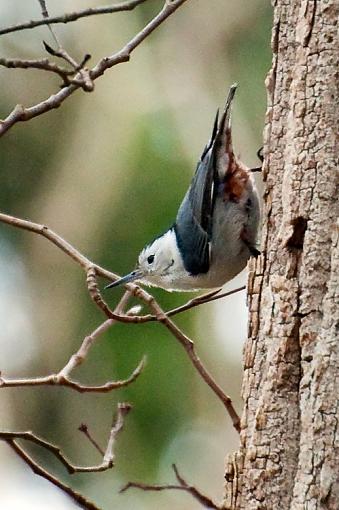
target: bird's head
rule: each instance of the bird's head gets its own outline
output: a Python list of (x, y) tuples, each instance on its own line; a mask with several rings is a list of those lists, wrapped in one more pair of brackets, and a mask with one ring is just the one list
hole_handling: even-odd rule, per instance
[(146, 285), (157, 286), (167, 288), (166, 283), (170, 283), (177, 271), (183, 270), (182, 262), (176, 241), (176, 237), (174, 229), (170, 229), (164, 234), (160, 236), (143, 248), (139, 255), (136, 267), (133, 271), (105, 287), (110, 288), (135, 281), (145, 283)]

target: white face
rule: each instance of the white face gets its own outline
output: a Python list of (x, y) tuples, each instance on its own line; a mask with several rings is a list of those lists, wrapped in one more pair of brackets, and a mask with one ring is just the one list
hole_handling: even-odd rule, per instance
[(160, 237), (155, 240), (152, 244), (145, 247), (140, 254), (138, 258), (138, 270), (140, 270), (143, 275), (140, 280), (151, 285), (159, 286), (163, 286), (164, 281), (170, 280), (176, 269), (178, 262), (178, 256), (174, 231), (170, 230)]
[(183, 263), (177, 244), (174, 230), (170, 229), (163, 235), (157, 239), (150, 245), (146, 246), (139, 255), (137, 266), (133, 271), (112, 283), (105, 288), (111, 288), (134, 281), (143, 283), (147, 285), (159, 287), (169, 290), (192, 290), (192, 279), (185, 269)]

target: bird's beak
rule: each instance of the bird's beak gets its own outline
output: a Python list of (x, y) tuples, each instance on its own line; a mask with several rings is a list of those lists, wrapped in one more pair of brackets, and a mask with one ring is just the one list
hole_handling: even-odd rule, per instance
[(135, 270), (130, 273), (122, 277), (106, 286), (105, 289), (112, 288), (120, 285), (129, 283), (143, 277), (143, 272), (139, 270)]

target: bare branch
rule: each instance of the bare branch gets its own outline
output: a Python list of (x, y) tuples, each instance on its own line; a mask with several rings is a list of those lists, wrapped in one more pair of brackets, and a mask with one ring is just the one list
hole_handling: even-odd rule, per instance
[(102, 456), (103, 457), (105, 452), (104, 451), (100, 446), (98, 443), (89, 432), (87, 424), (83, 423), (81, 423), (81, 424), (78, 428), (78, 430), (84, 434), (90, 442)]
[[(204, 304), (227, 297), (246, 289), (246, 285), (234, 289), (220, 293), (221, 289), (207, 293), (192, 299), (188, 301), (184, 304), (176, 308), (169, 310), (165, 312), (168, 317), (171, 317), (201, 305)], [(134, 316), (134, 321), (142, 323), (143, 322), (156, 321), (157, 317), (154, 315), (148, 314), (150, 315)]]
[[(89, 75), (89, 71), (86, 69), (82, 69), (82, 65), (88, 61), (90, 55), (86, 55), (82, 60), (82, 64), (77, 63), (75, 59), (64, 49), (53, 27), (48, 22), (47, 26), (58, 48), (59, 49), (55, 50), (48, 45), (44, 40), (43, 42), (44, 46), (47, 52), (52, 55), (60, 58), (64, 60), (72, 66), (74, 72), (78, 71), (81, 79), (74, 78), (71, 83), (78, 83), (82, 87), (84, 91), (89, 92), (93, 91), (94, 85)], [(49, 16), (45, 0), (38, 0), (41, 7), (42, 14), (44, 19), (48, 20)], [(64, 86), (66, 86), (71, 82), (66, 78), (64, 81)]]
[[(58, 376), (61, 378), (68, 378), (71, 372), (78, 366), (84, 362), (87, 356), (90, 349), (100, 336), (114, 324), (117, 322), (113, 319), (108, 319), (103, 323), (91, 334), (84, 339), (79, 349), (76, 353), (72, 355), (70, 359), (63, 369), (59, 372)], [(130, 297), (129, 290), (123, 296), (117, 306), (115, 312), (116, 313), (122, 312), (127, 304)], [(143, 359), (141, 363), (137, 368), (137, 374), (134, 372), (131, 377), (137, 376), (143, 368), (144, 361)], [(127, 311), (127, 316), (129, 313)]]
[(96, 266), (92, 265), (87, 271), (87, 277), (86, 281), (89, 294), (93, 302), (102, 310), (105, 315), (111, 319), (116, 320), (120, 320), (124, 322), (126, 318), (126, 322), (136, 322), (134, 317), (129, 317), (123, 313), (115, 314), (104, 300), (100, 292), (97, 281), (97, 274), (99, 274)]
[[(7, 431), (0, 431), (0, 440), (4, 440), (8, 442), (8, 440), (13, 439), (19, 439), (26, 440), (30, 442), (34, 443), (44, 448), (52, 453), (60, 462), (67, 470), (71, 474), (78, 472), (82, 472), (83, 468), (80, 466), (76, 466), (72, 465), (70, 461), (64, 456), (59, 447), (47, 441), (42, 439), (30, 431), (21, 432)], [(83, 470), (87, 471), (87, 467)]]
[[(87, 272), (87, 283), (89, 292), (92, 299), (103, 312), (106, 316), (122, 322), (141, 323), (154, 321), (158, 320), (156, 315), (149, 314), (145, 315), (138, 315), (134, 313), (130, 313), (126, 315), (121, 313), (117, 314), (110, 309), (108, 305), (104, 300), (99, 290), (96, 278), (97, 274), (97, 270), (94, 264)], [(176, 315), (195, 307), (199, 306), (203, 304), (229, 296), (246, 289), (246, 286), (242, 286), (232, 290), (220, 294), (221, 288), (192, 299), (185, 303), (185, 304), (171, 310), (165, 312), (168, 317)], [(131, 289), (140, 288), (129, 284), (125, 287)], [(135, 294), (135, 289), (130, 291)]]
[[(47, 21), (47, 25), (50, 32), (55, 42), (60, 49), (61, 47), (61, 45), (57, 36), (53, 28), (48, 21), (49, 15), (47, 7), (46, 2), (45, 0), (38, 0), (38, 1), (40, 5), (43, 18)], [(44, 42), (45, 47), (46, 47), (46, 43)]]
[[(161, 308), (154, 297), (139, 287), (129, 284), (125, 286), (132, 293), (144, 301), (149, 306), (153, 313), (156, 320), (164, 325), (180, 343), (185, 350), (192, 363), (202, 378), (223, 403), (231, 418), (235, 429), (240, 433), (240, 419), (234, 407), (231, 399), (216, 382), (205, 367), (196, 353), (193, 341), (181, 331)], [(87, 273), (87, 279), (88, 287), (91, 297), (107, 316), (110, 316), (119, 321), (136, 323), (141, 322), (147, 322), (144, 320), (139, 320), (143, 317), (135, 316), (129, 317), (126, 315), (118, 315), (111, 311), (107, 304), (103, 300), (96, 283), (96, 270), (93, 265)], [(202, 297), (202, 300), (214, 298), (218, 291), (214, 291)], [(230, 293), (236, 292), (240, 289), (236, 289)]]
[[(230, 416), (235, 429), (240, 433), (240, 419), (234, 407), (231, 399), (216, 382), (206, 368), (200, 359), (195, 350), (194, 342), (186, 335), (181, 330), (168, 316), (161, 308), (155, 299), (143, 289), (133, 286), (130, 284), (125, 286), (135, 295), (143, 300), (149, 306), (153, 313), (156, 320), (164, 325), (180, 343), (183, 347), (192, 363), (202, 378), (223, 403)], [(135, 316), (130, 317), (121, 315), (115, 315), (109, 308), (102, 298), (98, 290), (95, 279), (95, 272), (92, 268), (87, 274), (88, 287), (92, 298), (104, 312), (107, 316), (114, 316), (115, 320), (121, 320), (125, 322), (131, 319), (130, 322), (136, 323), (141, 322), (146, 322), (145, 320), (137, 321), (143, 317)], [(202, 302), (206, 302), (205, 299), (210, 299), (215, 298), (216, 290), (202, 298)], [(235, 289), (232, 293), (239, 291), (239, 289)], [(148, 319), (152, 321), (152, 316)], [(199, 305), (199, 299), (197, 298)]]
[(105, 453), (103, 459), (103, 465), (106, 465), (111, 468), (114, 464), (114, 448), (117, 435), (123, 430), (125, 416), (129, 413), (132, 407), (129, 403), (119, 403), (117, 413), (116, 419), (114, 421), (112, 426), (110, 435)]
[[(21, 105), (17, 105), (9, 115), (4, 120), (0, 120), (0, 137), (17, 123), (27, 121), (33, 118), (58, 107), (72, 94), (81, 87), (85, 90), (92, 91), (93, 87), (87, 88), (88, 84), (92, 84), (99, 77), (103, 75), (106, 70), (120, 63), (129, 61), (132, 52), (159, 26), (187, 0), (174, 0), (170, 1), (165, 0), (162, 10), (135, 36), (118, 52), (108, 57), (105, 57), (99, 61), (95, 67), (90, 70), (80, 70), (70, 85), (64, 87), (59, 91), (41, 102), (31, 107), (25, 107)], [(82, 71), (86, 71), (84, 77)]]
[(81, 18), (88, 17), (95, 15), (117, 13), (115, 12), (131, 11), (137, 6), (145, 2), (147, 0), (132, 0), (124, 2), (118, 3), (114, 5), (94, 8), (89, 8), (64, 14), (59, 16), (49, 17), (45, 17), (44, 19), (32, 20), (28, 22), (17, 24), (6, 28), (0, 29), (0, 35), (6, 34), (27, 29), (32, 29), (44, 25), (49, 25), (61, 23), (65, 24), (71, 22), (73, 22)]
[[(81, 88), (88, 87), (88, 83), (85, 85), (83, 79), (77, 79), (73, 77), (76, 72), (82, 67), (82, 63), (79, 64), (76, 70), (71, 70), (64, 67), (58, 65), (46, 58), (40, 59), (12, 59), (4, 58), (0, 57), (0, 65), (8, 68), (23, 69), (35, 69), (43, 71), (55, 73), (61, 77), (63, 81), (62, 83), (62, 87), (66, 86), (70, 84), (78, 84)], [(88, 55), (85, 55), (83, 61), (86, 62), (89, 57)], [(83, 70), (84, 72), (88, 72), (84, 69)]]
[(246, 289), (245, 285), (226, 292), (220, 293), (221, 289), (197, 297), (190, 300), (186, 303), (174, 309), (170, 310), (165, 313), (169, 316), (173, 316), (188, 310), (197, 306), (227, 297)]
[[(46, 238), (50, 241), (81, 266), (86, 272), (88, 276), (88, 285), (90, 294), (92, 298), (109, 318), (122, 322), (135, 322), (135, 316), (122, 315), (119, 307), (120, 314), (110, 310), (107, 304), (100, 305), (98, 300), (102, 299), (100, 295), (96, 296), (96, 275), (106, 278), (113, 281), (119, 278), (117, 275), (93, 263), (60, 236), (50, 229), (47, 226), (0, 213), (0, 222), (38, 234)], [(125, 287), (134, 295), (149, 296), (147, 293), (134, 284), (129, 284)]]
[(75, 72), (64, 67), (59, 66), (53, 62), (50, 62), (48, 58), (40, 59), (8, 59), (0, 57), (0, 65), (9, 68), (18, 68), (25, 69), (30, 68), (37, 69), (45, 71), (49, 71), (57, 74), (63, 78), (70, 76)]
[(179, 473), (177, 468), (175, 464), (173, 464), (172, 467), (175, 473), (176, 478), (179, 483), (177, 484), (167, 484), (157, 485), (147, 484), (139, 482), (128, 482), (119, 492), (122, 493), (132, 488), (140, 489), (146, 491), (180, 490), (185, 491), (192, 495), (203, 507), (212, 509), (221, 510), (222, 507), (218, 505), (211, 499), (199, 490), (193, 486), (188, 484), (184, 479)]
[[(70, 378), (71, 372), (78, 366), (84, 362), (88, 355), (90, 349), (103, 333), (109, 329), (116, 321), (113, 319), (109, 319), (104, 322), (89, 335), (85, 337), (80, 347), (76, 353), (72, 355), (66, 365), (56, 374), (51, 374), (47, 376), (30, 378), (4, 378), (0, 372), (0, 388), (9, 387), (36, 386), (46, 385), (51, 386), (64, 386), (79, 392), (98, 392), (102, 393), (111, 391), (128, 385), (135, 381), (142, 371), (145, 365), (145, 356), (127, 380), (111, 381), (101, 385), (90, 386), (81, 384)], [(116, 308), (116, 313), (121, 313), (126, 305), (131, 294), (127, 291), (123, 296)]]
[[(119, 276), (95, 264), (78, 251), (60, 236), (44, 225), (21, 219), (8, 215), (0, 213), (0, 221), (13, 226), (36, 233), (45, 237), (68, 255), (80, 265), (87, 273), (87, 283), (89, 291), (91, 297), (102, 310), (106, 316), (117, 321), (131, 323), (138, 323), (158, 320), (156, 315), (149, 315), (139, 316), (114, 313), (103, 299), (99, 291), (96, 281), (96, 276), (101, 276), (114, 282)], [(245, 289), (245, 285), (236, 289), (219, 294), (221, 289), (206, 294), (193, 299), (181, 306), (166, 312), (166, 315), (172, 316), (208, 302), (228, 296)], [(129, 284), (125, 286), (134, 295), (138, 294), (144, 300), (150, 298), (148, 294), (135, 284)]]
[[(128, 284), (126, 287), (130, 293), (144, 301), (150, 308), (158, 322), (162, 323), (182, 345), (192, 363), (202, 378), (206, 383), (219, 398), (227, 410), (231, 418), (234, 428), (240, 432), (240, 418), (235, 410), (231, 399), (214, 380), (201, 361), (196, 353), (193, 341), (178, 328), (162, 309), (152, 296), (143, 289), (133, 284)], [(95, 276), (98, 275), (114, 280), (119, 277), (94, 264), (59, 236), (47, 227), (0, 213), (0, 221), (40, 234), (47, 238), (83, 267), (87, 274), (90, 281), (96, 286), (95, 280)], [(110, 310), (108, 306), (104, 303), (104, 307), (100, 306), (106, 314), (118, 321), (135, 323), (138, 317), (119, 314)], [(95, 291), (89, 289), (90, 293)]]
[(17, 442), (17, 440), (25, 440), (34, 443), (52, 453), (57, 460), (65, 467), (69, 474), (84, 472), (101, 472), (110, 469), (114, 466), (114, 448), (117, 436), (123, 429), (125, 417), (131, 409), (131, 405), (127, 403), (119, 403), (117, 406), (117, 416), (112, 426), (106, 448), (101, 463), (93, 466), (77, 466), (71, 463), (62, 452), (59, 447), (39, 437), (30, 431), (24, 432), (0, 431), (0, 440), (5, 441), (24, 461), (32, 470), (36, 474), (46, 479), (67, 494), (83, 508), (89, 510), (100, 510), (97, 506), (91, 502), (40, 466)]
[[(69, 256), (78, 263), (86, 270), (92, 265), (91, 261), (84, 256), (59, 236), (44, 225), (35, 223), (8, 215), (0, 213), (0, 221), (1, 221), (10, 225), (39, 234), (48, 239), (57, 246)], [(116, 277), (113, 275), (113, 279)]]
[(194, 342), (186, 335), (181, 330), (166, 314), (152, 296), (148, 295), (148, 305), (156, 316), (158, 321), (162, 323), (172, 334), (177, 339), (184, 349), (193, 365), (202, 378), (222, 402), (230, 415), (234, 428), (240, 433), (240, 419), (234, 407), (231, 399), (216, 382), (206, 368), (200, 359), (195, 350)]
[(21, 439), (32, 442), (44, 448), (53, 454), (67, 470), (69, 474), (72, 474), (82, 472), (100, 472), (112, 468), (114, 465), (114, 447), (117, 435), (120, 433), (124, 425), (124, 419), (133, 407), (128, 403), (118, 403), (117, 408), (117, 416), (112, 426), (104, 455), (101, 464), (90, 466), (78, 466), (71, 463), (61, 451), (59, 447), (41, 438), (29, 431), (24, 432), (0, 431), (0, 439), (5, 441)]
[(124, 380), (112, 381), (107, 382), (101, 385), (95, 385), (91, 386), (78, 383), (67, 377), (57, 374), (53, 374), (46, 376), (30, 378), (6, 378), (0, 375), (0, 388), (31, 386), (63, 386), (74, 390), (80, 393), (107, 393), (113, 390), (128, 386), (136, 380), (143, 370), (145, 365), (145, 358), (143, 358), (139, 364), (130, 376), (130, 377)]
[(97, 506), (82, 495), (67, 485), (43, 468), (28, 455), (22, 447), (18, 445), (16, 441), (12, 439), (8, 439), (7, 442), (8, 444), (25, 463), (29, 466), (34, 473), (44, 478), (67, 494), (74, 501), (78, 504), (84, 509), (89, 510), (101, 510)]
[[(120, 313), (114, 313), (108, 306), (103, 299), (98, 289), (96, 281), (96, 276), (100, 276), (108, 279), (114, 282), (119, 276), (99, 266), (91, 261), (82, 254), (61, 237), (49, 228), (47, 226), (0, 213), (0, 221), (7, 224), (41, 235), (49, 240), (79, 264), (87, 272), (87, 284), (91, 297), (108, 317), (121, 322), (134, 323), (153, 321), (158, 320), (155, 315), (136, 316), (134, 315), (124, 315)], [(214, 297), (217, 291), (192, 299), (182, 306), (166, 312), (167, 316), (172, 316), (204, 303), (218, 298), (225, 297), (241, 290), (246, 287), (242, 287), (220, 294)], [(143, 300), (148, 299), (149, 295), (139, 287), (133, 284), (129, 284), (125, 286), (134, 295), (139, 295)]]

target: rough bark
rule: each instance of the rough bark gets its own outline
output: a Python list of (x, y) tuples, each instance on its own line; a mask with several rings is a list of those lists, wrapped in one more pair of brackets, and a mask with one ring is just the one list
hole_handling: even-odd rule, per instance
[(264, 179), (265, 184), (262, 243), (263, 254), (250, 266), (249, 286), (249, 334), (244, 353), (243, 412), (240, 450), (228, 459), (226, 471), (226, 496), (223, 507), (234, 510), (288, 510), (339, 509), (339, 457), (338, 414), (339, 378), (338, 333), (338, 232), (336, 223), (338, 215), (338, 186), (336, 132), (338, 117), (337, 71), (338, 59), (337, 31), (338, 3), (334, 0), (277, 0), (274, 4), (274, 23), (272, 35), (273, 63), (267, 81), (268, 107), (264, 137), (265, 151)]

